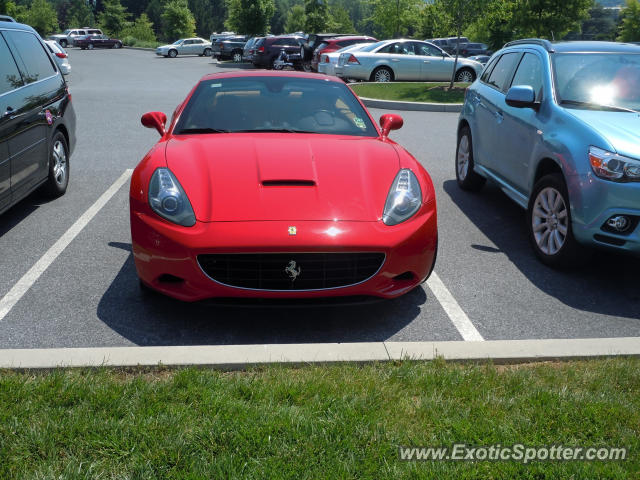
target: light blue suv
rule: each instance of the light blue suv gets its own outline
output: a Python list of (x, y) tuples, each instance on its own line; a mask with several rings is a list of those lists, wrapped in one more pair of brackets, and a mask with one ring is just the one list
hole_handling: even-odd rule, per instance
[(535, 252), (544, 263), (556, 267), (574, 264), (581, 259), (586, 246), (599, 246), (640, 255), (640, 57), (640, 46), (605, 42), (575, 42), (551, 43), (545, 40), (529, 39), (511, 42), (493, 56), (481, 76), (468, 88), (463, 109), (459, 119), (456, 156), (456, 175), (459, 186), (465, 190), (479, 190), (488, 178), (495, 181), (510, 198), (527, 210), (527, 222), (530, 239)]

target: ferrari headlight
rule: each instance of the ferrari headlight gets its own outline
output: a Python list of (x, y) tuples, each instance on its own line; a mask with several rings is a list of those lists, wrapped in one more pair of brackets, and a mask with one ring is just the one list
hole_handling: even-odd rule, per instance
[(615, 153), (591, 146), (589, 150), (589, 159), (593, 172), (599, 177), (618, 182), (640, 182), (640, 161), (621, 156)]
[(188, 227), (195, 225), (196, 221), (194, 212), (187, 196), (176, 178), (168, 168), (158, 168), (152, 175), (149, 186), (149, 203), (153, 211), (162, 217), (174, 223)]
[(418, 179), (412, 171), (408, 169), (402, 169), (396, 176), (389, 192), (384, 209), (382, 220), (387, 225), (396, 225), (406, 220), (415, 214), (420, 208), (422, 204), (422, 195)]

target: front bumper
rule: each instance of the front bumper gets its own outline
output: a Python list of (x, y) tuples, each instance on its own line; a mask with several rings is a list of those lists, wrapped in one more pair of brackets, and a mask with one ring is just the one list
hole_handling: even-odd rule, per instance
[[(572, 208), (572, 223), (574, 236), (580, 243), (632, 253), (640, 256), (640, 183), (618, 183), (598, 178), (592, 174), (570, 176), (567, 181)], [(602, 227), (607, 220), (615, 215), (623, 215), (637, 220), (634, 227), (623, 233), (617, 233)]]
[[(132, 245), (136, 269), (142, 282), (166, 295), (185, 301), (194, 301), (218, 297), (272, 298), (298, 298), (364, 296), (395, 298), (408, 292), (425, 280), (432, 270), (437, 246), (437, 229), (435, 203), (426, 204), (414, 217), (400, 225), (389, 227), (380, 222), (352, 222), (308, 221), (290, 222), (276, 221), (196, 223), (194, 227), (186, 228), (171, 224), (153, 214), (136, 208), (132, 199), (131, 221)], [(224, 285), (208, 277), (198, 265), (197, 255), (211, 253), (359, 252), (384, 252), (386, 258), (380, 270), (370, 278), (356, 285), (329, 289), (275, 291), (246, 289)], [(288, 235), (288, 228), (293, 225), (297, 227), (297, 236)]]

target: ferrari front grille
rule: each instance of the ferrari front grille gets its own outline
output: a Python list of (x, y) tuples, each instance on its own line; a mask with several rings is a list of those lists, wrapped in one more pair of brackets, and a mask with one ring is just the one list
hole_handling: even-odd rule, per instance
[(320, 290), (345, 287), (364, 282), (376, 274), (380, 269), (385, 259), (385, 254), (376, 252), (341, 253), (271, 253), (249, 254), (202, 254), (197, 257), (200, 266), (206, 275), (215, 281), (228, 286), (248, 289), (278, 291)]

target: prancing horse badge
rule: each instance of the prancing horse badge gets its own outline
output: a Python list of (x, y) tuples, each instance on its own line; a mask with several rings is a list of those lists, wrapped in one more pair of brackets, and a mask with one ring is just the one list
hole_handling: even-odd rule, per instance
[(297, 235), (297, 228), (294, 226), (289, 226), (288, 229), (288, 233), (290, 236), (294, 236)]

